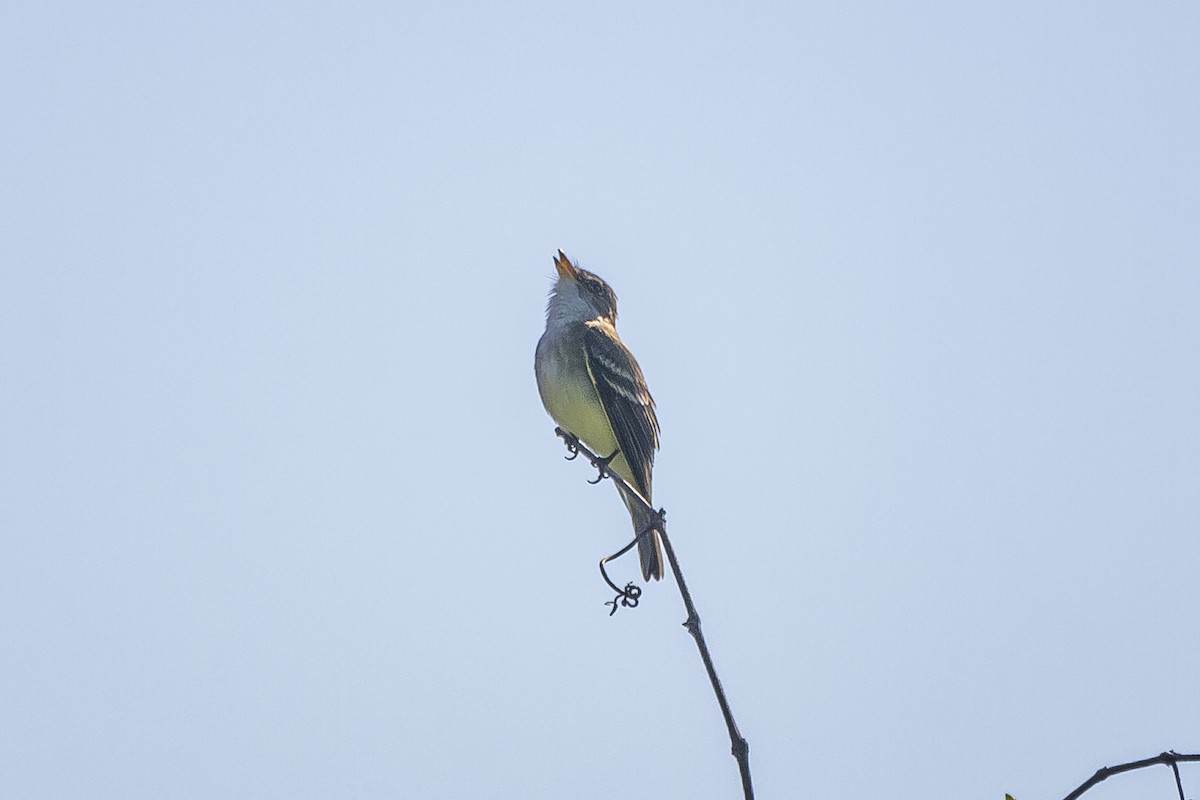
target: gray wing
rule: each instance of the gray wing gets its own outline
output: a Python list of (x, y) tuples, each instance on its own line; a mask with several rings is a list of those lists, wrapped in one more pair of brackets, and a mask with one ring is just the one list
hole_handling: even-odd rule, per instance
[(618, 337), (612, 325), (604, 321), (594, 320), (585, 323), (584, 348), (588, 369), (610, 422), (620, 450), (625, 456), (635, 479), (635, 487), (648, 501), (651, 496), (651, 478), (655, 452), (659, 445), (659, 426), (655, 411), (655, 404), (642, 373), (633, 355)]

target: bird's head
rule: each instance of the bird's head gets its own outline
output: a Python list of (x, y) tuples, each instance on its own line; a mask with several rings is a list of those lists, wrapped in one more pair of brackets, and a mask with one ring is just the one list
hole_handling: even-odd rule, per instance
[(615, 324), (617, 316), (617, 297), (612, 288), (598, 276), (571, 263), (561, 249), (554, 260), (558, 277), (551, 294), (547, 313), (553, 317), (557, 311), (583, 320), (601, 318)]

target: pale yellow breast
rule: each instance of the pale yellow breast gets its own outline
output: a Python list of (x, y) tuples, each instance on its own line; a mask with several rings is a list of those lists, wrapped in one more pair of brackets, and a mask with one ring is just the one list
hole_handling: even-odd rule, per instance
[(578, 437), (587, 445), (601, 455), (607, 455), (616, 449), (616, 440), (599, 399), (586, 373), (582, 376), (587, 382), (580, 381), (578, 372), (559, 369), (557, 362), (550, 362), (547, 368), (538, 371), (538, 387), (545, 408), (558, 425)]
[[(536, 372), (538, 387), (544, 407), (558, 425), (578, 438), (599, 456), (607, 457), (618, 449), (618, 444), (598, 396), (588, 376), (580, 354), (577, 364), (570, 360), (571, 355), (557, 351), (539, 360)], [(632, 484), (633, 475), (623, 454), (612, 461), (611, 468)]]

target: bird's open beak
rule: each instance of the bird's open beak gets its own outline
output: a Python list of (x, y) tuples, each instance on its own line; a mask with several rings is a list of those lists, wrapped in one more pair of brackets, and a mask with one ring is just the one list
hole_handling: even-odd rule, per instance
[(560, 249), (554, 260), (557, 273), (562, 278), (567, 278), (573, 280), (578, 280), (576, 269), (570, 262), (561, 249)]

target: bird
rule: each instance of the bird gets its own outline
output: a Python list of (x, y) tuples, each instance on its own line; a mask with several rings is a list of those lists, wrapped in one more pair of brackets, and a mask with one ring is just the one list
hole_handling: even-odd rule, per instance
[[(539, 392), (544, 408), (562, 430), (576, 437), (607, 462), (607, 468), (625, 480), (649, 505), (652, 500), (652, 472), (660, 434), (655, 405), (638, 362), (616, 332), (617, 295), (603, 279), (571, 262), (560, 248), (554, 260), (557, 276), (547, 302), (545, 331), (537, 343), (534, 366)], [(662, 579), (664, 562), (660, 537), (655, 525), (658, 519), (618, 485), (618, 491), (630, 514), (638, 545), (640, 566), (645, 581)]]

